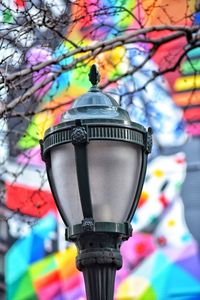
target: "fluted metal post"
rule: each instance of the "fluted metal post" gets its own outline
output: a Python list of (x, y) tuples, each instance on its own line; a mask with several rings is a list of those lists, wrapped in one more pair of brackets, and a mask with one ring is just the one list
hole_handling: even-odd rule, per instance
[[(74, 234), (67, 232), (67, 239), (73, 241), (76, 245), (78, 250), (78, 254), (76, 258), (77, 269), (83, 272), (87, 297), (87, 300), (113, 300), (115, 278), (116, 270), (120, 269), (122, 265), (122, 257), (120, 253), (120, 249), (121, 243), (131, 235), (132, 229), (129, 223), (116, 224), (116, 230), (109, 230), (109, 224), (107, 223), (98, 223), (104, 229), (95, 231), (95, 225), (89, 220), (84, 220), (83, 231), (76, 234)], [(124, 233), (117, 228), (122, 225), (124, 228)]]

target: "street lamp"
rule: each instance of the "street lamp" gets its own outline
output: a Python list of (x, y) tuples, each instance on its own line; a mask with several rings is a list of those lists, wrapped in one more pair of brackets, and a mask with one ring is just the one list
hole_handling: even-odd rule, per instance
[(131, 121), (127, 112), (121, 108), (115, 100), (108, 94), (103, 93), (97, 86), (100, 78), (97, 68), (93, 65), (90, 71), (89, 77), (93, 86), (87, 93), (79, 97), (74, 103), (71, 109), (64, 113), (61, 123), (48, 129), (41, 144), (42, 157), (46, 164), (48, 178), (55, 201), (61, 216), (66, 226), (66, 240), (75, 242), (78, 249), (76, 261), (77, 268), (83, 272), (88, 300), (113, 300), (114, 284), (116, 270), (121, 268), (122, 262), (120, 251), (120, 244), (131, 236), (132, 230), (130, 223), (137, 206), (145, 177), (147, 162), (147, 156), (151, 150), (152, 143), (151, 128), (147, 132), (144, 127)]

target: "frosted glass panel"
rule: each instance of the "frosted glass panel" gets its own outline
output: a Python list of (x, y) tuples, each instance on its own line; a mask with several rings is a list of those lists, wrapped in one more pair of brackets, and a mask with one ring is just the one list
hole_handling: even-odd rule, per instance
[(138, 184), (142, 161), (142, 151), (140, 146), (129, 143), (114, 141), (91, 141), (88, 145), (88, 153), (89, 173), (93, 211), (95, 221), (103, 221), (124, 222), (127, 218), (132, 205)]
[[(142, 161), (142, 151), (140, 146), (129, 143), (114, 141), (91, 141), (87, 146), (88, 156), (88, 160), (89, 178), (94, 220), (97, 221), (120, 222), (124, 222), (127, 218), (134, 200), (135, 195), (138, 184)], [(83, 217), (78, 187), (75, 159), (74, 145), (70, 144), (65, 144), (52, 149), (51, 156), (52, 174), (57, 194), (63, 211), (68, 221), (68, 225), (73, 225), (81, 222)]]
[(71, 144), (65, 144), (54, 148), (51, 151), (51, 158), (52, 172), (55, 185), (60, 202), (63, 210), (66, 216), (69, 225), (79, 224), (83, 219), (83, 217), (80, 200), (76, 172), (75, 159), (74, 146)]

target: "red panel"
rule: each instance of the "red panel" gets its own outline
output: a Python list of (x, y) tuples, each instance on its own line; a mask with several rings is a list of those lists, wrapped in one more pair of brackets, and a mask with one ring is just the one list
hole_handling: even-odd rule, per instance
[(8, 208), (18, 211), (24, 214), (30, 215), (35, 217), (39, 217), (39, 218), (43, 216), (49, 211), (56, 211), (56, 207), (52, 194), (49, 192), (31, 188), (26, 186), (20, 185), (15, 183), (13, 184), (6, 183), (6, 204)]
[(48, 286), (56, 282), (60, 282), (59, 271), (60, 270), (56, 270), (49, 272), (50, 273), (44, 275), (43, 278), (41, 275), (41, 278), (34, 281), (34, 283), (33, 283), (36, 290), (38, 290), (46, 286)]
[(195, 107), (197, 108), (190, 108), (184, 111), (184, 119), (187, 121), (197, 121), (199, 120), (200, 122), (200, 107)]
[(18, 8), (23, 8), (25, 5), (24, 0), (15, 0), (15, 3)]

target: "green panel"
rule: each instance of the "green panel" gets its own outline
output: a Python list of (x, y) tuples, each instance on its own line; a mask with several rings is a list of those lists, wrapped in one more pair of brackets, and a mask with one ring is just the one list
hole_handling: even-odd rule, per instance
[(11, 284), (7, 284), (6, 282), (6, 300), (13, 300), (15, 299), (14, 294), (15, 296), (19, 283), (19, 281), (17, 281)]
[(194, 59), (190, 61), (186, 61), (182, 64), (181, 68), (181, 72), (184, 74), (192, 74), (196, 72), (200, 72), (200, 59)]
[(38, 129), (34, 121), (34, 118), (33, 118), (26, 131), (25, 135), (20, 139), (18, 143), (18, 147), (21, 149), (28, 149), (37, 146), (39, 143), (39, 138)]
[(11, 23), (9, 24), (13, 23), (14, 20), (12, 14), (10, 10), (6, 9), (7, 10), (4, 10), (2, 14), (3, 16), (3, 23)]
[(28, 271), (23, 277), (12, 285), (8, 286), (7, 287), (7, 300), (36, 300), (38, 299), (35, 293), (35, 291), (33, 287), (31, 278), (30, 277)]
[(46, 257), (47, 258), (40, 260), (42, 261), (37, 262), (32, 265), (31, 264), (30, 270), (31, 276), (33, 280), (33, 281), (38, 279), (53, 271), (58, 268), (55, 260), (54, 255), (53, 255)]
[(142, 300), (156, 300), (158, 299), (154, 290), (152, 287), (149, 287), (139, 299)]

